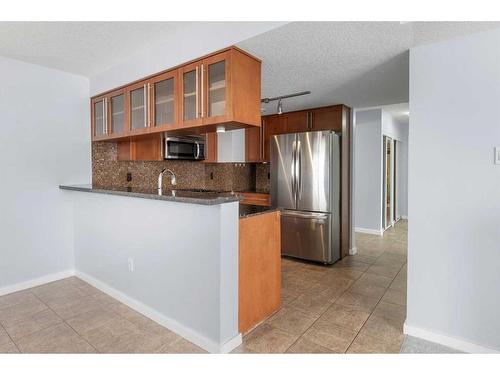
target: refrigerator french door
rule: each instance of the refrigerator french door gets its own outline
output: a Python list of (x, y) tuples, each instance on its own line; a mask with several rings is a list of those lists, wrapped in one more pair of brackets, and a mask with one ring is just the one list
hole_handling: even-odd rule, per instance
[(282, 208), (281, 221), (281, 233), (282, 255), (330, 264), (340, 259), (340, 136), (330, 131), (320, 131), (277, 135), (273, 136), (271, 140), (271, 194), (272, 206)]

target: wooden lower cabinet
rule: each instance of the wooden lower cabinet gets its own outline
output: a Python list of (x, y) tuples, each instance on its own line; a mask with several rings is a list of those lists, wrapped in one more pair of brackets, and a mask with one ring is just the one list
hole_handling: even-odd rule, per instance
[(239, 333), (245, 333), (279, 309), (281, 305), (281, 250), (280, 217), (279, 210), (239, 219)]

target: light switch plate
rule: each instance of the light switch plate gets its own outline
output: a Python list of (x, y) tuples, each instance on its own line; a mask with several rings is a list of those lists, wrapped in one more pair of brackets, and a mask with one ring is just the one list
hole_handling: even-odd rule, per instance
[(495, 164), (500, 165), (500, 146), (498, 146), (494, 148), (495, 153), (494, 151), (495, 158), (494, 160)]

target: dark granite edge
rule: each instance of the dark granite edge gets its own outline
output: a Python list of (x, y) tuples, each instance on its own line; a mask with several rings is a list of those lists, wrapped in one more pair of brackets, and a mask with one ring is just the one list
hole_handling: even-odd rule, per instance
[(168, 201), (182, 203), (186, 203), (204, 205), (218, 205), (226, 203), (238, 202), (243, 198), (237, 195), (231, 196), (223, 196), (215, 198), (205, 198), (185, 197), (171, 196), (123, 191), (100, 189), (81, 186), (69, 185), (59, 185), (59, 188), (63, 190), (84, 192), (93, 193), (113, 195), (147, 199)]

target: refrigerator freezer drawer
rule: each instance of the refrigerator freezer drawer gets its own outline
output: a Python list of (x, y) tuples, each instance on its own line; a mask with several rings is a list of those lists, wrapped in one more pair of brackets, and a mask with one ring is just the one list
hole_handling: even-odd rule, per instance
[(331, 213), (317, 213), (298, 211), (293, 211), (283, 210), (281, 216), (281, 229), (282, 255), (326, 263), (332, 263), (338, 259), (332, 257)]

